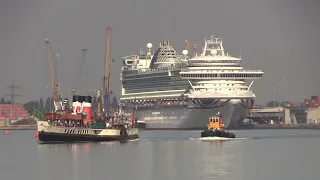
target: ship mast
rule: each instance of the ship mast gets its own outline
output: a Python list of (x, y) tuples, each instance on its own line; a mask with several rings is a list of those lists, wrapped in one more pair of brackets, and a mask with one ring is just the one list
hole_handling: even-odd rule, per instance
[(110, 95), (110, 67), (111, 61), (110, 63), (111, 55), (111, 27), (107, 27), (109, 28), (106, 28), (106, 47), (105, 60), (106, 68), (105, 66), (104, 84), (104, 111), (107, 113), (109, 113), (110, 109), (110, 99), (109, 101)]

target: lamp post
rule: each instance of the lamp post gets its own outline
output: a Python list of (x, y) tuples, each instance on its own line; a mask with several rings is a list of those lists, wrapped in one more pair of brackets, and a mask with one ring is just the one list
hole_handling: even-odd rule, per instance
[(275, 105), (276, 101), (276, 86), (274, 82), (273, 87), (273, 107), (277, 106)]
[(283, 92), (285, 92), (284, 97), (284, 104), (285, 102), (284, 106), (287, 107), (288, 95), (287, 97), (288, 91), (288, 83), (287, 78), (284, 78), (285, 87), (285, 91)]

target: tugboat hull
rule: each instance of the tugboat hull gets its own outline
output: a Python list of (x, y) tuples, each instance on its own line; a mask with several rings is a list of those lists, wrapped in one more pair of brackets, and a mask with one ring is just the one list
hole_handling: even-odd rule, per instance
[(218, 130), (206, 130), (202, 132), (201, 133), (201, 137), (216, 137), (231, 138), (235, 138), (235, 135), (232, 133), (224, 131)]

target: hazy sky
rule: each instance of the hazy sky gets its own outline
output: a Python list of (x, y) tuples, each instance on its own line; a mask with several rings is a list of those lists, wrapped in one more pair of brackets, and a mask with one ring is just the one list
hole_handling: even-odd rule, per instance
[[(184, 40), (188, 39), (191, 43), (203, 44), (205, 32), (209, 36), (213, 33), (223, 36), (224, 44), (226, 51), (235, 56), (239, 56), (242, 49), (243, 66), (247, 69), (262, 69), (265, 73), (263, 79), (255, 82), (253, 89), (257, 97), (257, 103), (261, 104), (273, 99), (273, 84), (276, 83), (276, 95), (279, 100), (291, 99), (298, 102), (312, 95), (319, 95), (320, 83), (319, 79), (320, 65), (319, 53), (320, 31), (320, 2), (313, 0), (227, 0), (220, 1), (205, 0), (89, 0), (0, 0), (0, 97), (10, 92), (6, 88), (13, 80), (23, 88), (17, 91), (23, 97), (18, 97), (16, 101), (23, 102), (51, 95), (49, 66), (46, 54), (44, 39), (48, 38), (51, 40), (53, 56), (58, 52), (61, 56), (58, 65), (58, 79), (61, 83), (61, 89), (64, 96), (69, 93), (67, 89), (77, 86), (81, 87), (83, 92), (88, 89), (94, 89), (102, 87), (102, 77), (104, 73), (105, 41), (105, 28), (110, 25), (113, 29), (112, 34), (112, 56), (116, 61), (112, 66), (112, 90), (120, 96), (120, 87), (119, 76), (122, 63), (121, 57), (135, 53), (139, 53), (139, 48), (144, 48), (149, 41), (157, 48), (160, 41), (170, 40), (177, 51), (181, 52), (184, 48)], [(76, 74), (80, 66), (82, 48), (88, 48), (87, 55), (82, 74), (81, 83), (76, 84), (77, 78)], [(282, 80), (287, 77), (287, 81)]]

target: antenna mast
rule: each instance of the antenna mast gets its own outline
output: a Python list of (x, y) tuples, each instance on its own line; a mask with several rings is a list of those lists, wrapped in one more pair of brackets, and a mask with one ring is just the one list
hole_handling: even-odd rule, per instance
[(6, 87), (9, 89), (10, 89), (10, 94), (9, 94), (5, 96), (10, 96), (11, 100), (11, 104), (15, 104), (15, 97), (18, 96), (22, 96), (15, 93), (15, 89), (20, 89), (22, 88), (14, 84), (14, 82), (11, 82), (13, 83), (9, 86)]
[(110, 109), (110, 99), (109, 101), (110, 95), (110, 67), (111, 61), (110, 63), (111, 57), (111, 27), (107, 27), (109, 28), (106, 28), (106, 49), (105, 60), (106, 68), (105, 66), (104, 84), (104, 111), (108, 113)]
[(18, 96), (22, 96), (15, 93), (15, 89), (19, 89), (22, 88), (14, 84), (14, 82), (11, 82), (13, 83), (9, 86), (7, 88), (11, 90), (11, 93), (5, 96), (9, 96), (11, 97), (11, 101), (10, 116), (10, 120), (5, 124), (7, 125), (11, 125), (11, 121), (13, 118), (13, 104), (15, 104), (15, 97)]

